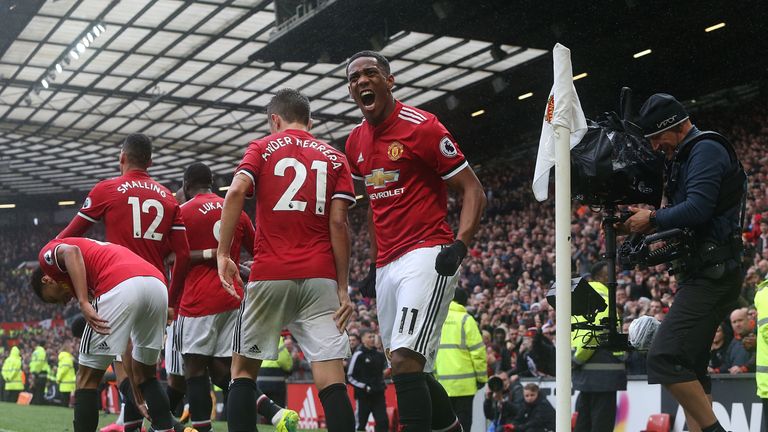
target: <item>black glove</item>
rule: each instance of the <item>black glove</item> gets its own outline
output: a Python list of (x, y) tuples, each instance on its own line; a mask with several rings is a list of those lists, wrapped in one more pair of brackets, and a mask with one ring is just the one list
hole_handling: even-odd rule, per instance
[(368, 275), (362, 280), (360, 284), (359, 289), (362, 295), (367, 298), (376, 298), (376, 263), (371, 263)]
[(435, 266), (437, 273), (443, 276), (453, 276), (456, 272), (467, 253), (467, 247), (461, 240), (457, 240), (449, 246), (442, 249), (436, 257)]

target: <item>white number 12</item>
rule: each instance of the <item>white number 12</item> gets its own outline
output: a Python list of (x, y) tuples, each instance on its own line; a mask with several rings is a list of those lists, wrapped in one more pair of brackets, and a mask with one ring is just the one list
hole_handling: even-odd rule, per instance
[[(161, 241), (163, 237), (163, 234), (155, 232), (162, 220), (164, 213), (164, 209), (161, 203), (154, 199), (147, 199), (141, 204), (138, 197), (132, 196), (127, 199), (132, 208), (133, 232), (134, 238), (142, 238), (152, 240)], [(141, 213), (149, 213), (150, 208), (154, 208), (156, 211), (156, 216), (142, 236), (141, 217)]]

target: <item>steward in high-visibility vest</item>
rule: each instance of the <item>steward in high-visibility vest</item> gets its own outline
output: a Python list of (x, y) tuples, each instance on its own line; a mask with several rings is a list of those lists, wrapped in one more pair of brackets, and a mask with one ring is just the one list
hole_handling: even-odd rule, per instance
[(477, 390), (488, 381), (487, 372), (487, 359), (486, 348), (477, 324), (474, 318), (468, 314), (465, 307), (468, 295), (465, 290), (459, 288), (455, 290), (454, 300), (450, 303), (448, 315), (442, 328), (440, 343), (435, 363), (435, 377), (445, 389), (450, 398), (458, 418), (465, 430), (471, 430), (472, 416), (472, 401)]
[[(575, 411), (579, 413), (574, 431), (579, 432), (585, 431), (594, 432), (613, 432), (615, 423), (617, 390), (626, 390), (627, 382), (625, 363), (621, 352), (615, 353), (602, 348), (594, 349), (586, 348), (596, 345), (597, 341), (593, 338), (588, 330), (573, 330), (571, 336), (573, 357), (572, 384), (574, 390), (580, 390)], [(599, 262), (593, 267), (592, 272), (593, 277), (598, 280), (607, 280), (607, 268), (604, 262)], [(608, 305), (608, 287), (599, 281), (591, 281), (590, 286), (604, 298), (606, 305)], [(593, 324), (599, 324), (609, 316), (608, 306), (598, 313)], [(572, 324), (585, 322), (585, 318), (572, 316), (571, 320)]]
[(71, 353), (65, 351), (61, 351), (58, 356), (58, 363), (56, 375), (56, 382), (59, 388), (59, 392), (61, 395), (61, 404), (66, 407), (69, 403), (71, 393), (75, 391), (76, 383), (76, 373), (74, 365), (74, 358)]
[(757, 396), (762, 399), (763, 409), (763, 424), (767, 424), (768, 418), (768, 279), (757, 285), (757, 291), (755, 295), (754, 302), (757, 312), (757, 346), (756, 369), (755, 377), (757, 386)]
[(287, 388), (286, 380), (293, 368), (293, 360), (285, 345), (282, 335), (279, 340), (277, 360), (267, 360), (263, 361), (259, 370), (257, 381), (260, 390), (279, 406), (286, 406)]
[(34, 350), (30, 359), (29, 369), (32, 379), (32, 386), (31, 390), (33, 395), (31, 403), (37, 405), (45, 403), (45, 389), (49, 373), (50, 375), (50, 367), (48, 363), (46, 350), (42, 346), (38, 345)]
[(3, 363), (1, 371), (4, 382), (5, 390), (5, 397), (7, 402), (16, 402), (17, 399), (20, 392), (24, 390), (24, 385), (22, 369), (22, 360), (20, 351), (17, 346), (12, 346), (10, 353)]

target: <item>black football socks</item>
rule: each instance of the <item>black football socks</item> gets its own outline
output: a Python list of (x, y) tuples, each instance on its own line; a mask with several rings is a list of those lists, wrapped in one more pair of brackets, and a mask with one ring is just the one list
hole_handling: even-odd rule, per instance
[(400, 374), (393, 376), (393, 382), (396, 389), (398, 410), (400, 417), (400, 432), (422, 432), (431, 430), (432, 408), (432, 403), (429, 388), (426, 381), (426, 374), (422, 372), (416, 372), (412, 373)]
[(228, 430), (232, 432), (256, 432), (257, 414), (253, 408), (257, 401), (257, 386), (254, 380), (247, 378), (235, 378), (229, 386), (229, 395), (227, 403), (227, 414)]
[(126, 378), (119, 384), (119, 390), (123, 400), (123, 414), (124, 432), (139, 432), (142, 426), (144, 417), (141, 414), (135, 404), (132, 389), (128, 378)]
[(210, 393), (211, 389), (210, 381), (207, 375), (195, 377), (187, 379), (187, 394), (189, 402), (189, 410), (192, 427), (198, 430), (198, 432), (209, 432), (211, 429), (211, 420), (212, 402)]
[(78, 389), (75, 393), (74, 420), (73, 424), (75, 432), (93, 432), (98, 428), (99, 414), (99, 409), (96, 389)]
[(173, 421), (167, 396), (160, 383), (154, 377), (147, 380), (138, 386), (146, 402), (150, 417), (152, 418), (152, 427), (156, 430), (168, 430), (173, 428)]
[(333, 415), (326, 415), (327, 428), (329, 432), (354, 432), (355, 428), (355, 416), (348, 396), (346, 384), (341, 383), (334, 383), (319, 391), (319, 397), (326, 413), (333, 413)]
[(432, 414), (431, 427), (432, 431), (443, 432), (457, 432), (463, 429), (453, 409), (448, 395), (444, 388), (434, 377), (431, 373), (425, 373), (426, 382), (430, 393), (432, 404)]

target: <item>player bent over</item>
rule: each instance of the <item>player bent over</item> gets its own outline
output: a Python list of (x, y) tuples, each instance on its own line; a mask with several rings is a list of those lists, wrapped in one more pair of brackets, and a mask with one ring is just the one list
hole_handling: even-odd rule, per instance
[(44, 302), (64, 304), (75, 297), (88, 324), (81, 340), (75, 397), (74, 432), (94, 432), (99, 421), (97, 388), (108, 366), (118, 354), (123, 353), (130, 340), (133, 345), (131, 366), (129, 372), (138, 406), (145, 404), (154, 431), (173, 431), (173, 422), (167, 397), (155, 375), (160, 353), (167, 314), (167, 289), (163, 283), (164, 277), (156, 268), (123, 246), (82, 238), (67, 238), (51, 240), (39, 253), (40, 267), (33, 272), (31, 280), (32, 289)]

